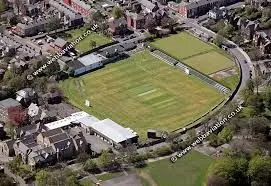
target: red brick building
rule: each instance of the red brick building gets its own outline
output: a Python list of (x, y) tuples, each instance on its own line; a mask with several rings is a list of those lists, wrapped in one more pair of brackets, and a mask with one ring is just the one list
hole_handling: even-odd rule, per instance
[(70, 6), (76, 11), (84, 16), (89, 16), (89, 15), (91, 11), (91, 7), (86, 1), (80, 0), (63, 0), (64, 3)]
[(174, 10), (179, 10), (177, 11), (182, 17), (186, 18), (189, 18), (198, 16), (206, 14), (207, 12), (215, 7), (217, 7), (229, 5), (241, 1), (239, 0), (191, 0), (188, 2), (181, 2), (180, 4), (172, 3), (169, 4), (169, 7)]
[(129, 28), (136, 29), (143, 29), (144, 27), (145, 22), (145, 18), (144, 15), (130, 12), (128, 12), (126, 13), (127, 21), (127, 25)]

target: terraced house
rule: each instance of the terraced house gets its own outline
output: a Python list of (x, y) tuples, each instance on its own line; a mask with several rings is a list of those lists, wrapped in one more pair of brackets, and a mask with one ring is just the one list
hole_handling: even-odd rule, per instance
[(178, 11), (178, 13), (183, 17), (187, 18), (196, 17), (207, 13), (207, 12), (215, 7), (217, 7), (229, 5), (241, 1), (239, 0), (188, 0), (187, 2), (183, 1), (178, 5), (174, 4), (170, 4), (169, 7), (176, 11), (177, 9)]
[(70, 6), (79, 13), (83, 15), (84, 16), (89, 16), (91, 12), (91, 7), (87, 2), (80, 0), (63, 0), (63, 2), (67, 4), (69, 6)]

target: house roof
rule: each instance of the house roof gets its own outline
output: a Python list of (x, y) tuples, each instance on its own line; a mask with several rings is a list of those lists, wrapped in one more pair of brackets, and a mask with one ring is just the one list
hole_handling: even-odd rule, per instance
[(102, 61), (106, 59), (107, 59), (107, 58), (99, 54), (95, 53), (90, 53), (92, 54), (89, 54), (77, 59), (79, 61), (83, 64), (83, 65), (88, 66), (92, 64), (94, 64)]
[(34, 133), (37, 132), (38, 128), (38, 125), (36, 124), (32, 124), (30, 125), (26, 125), (15, 129), (17, 134), (19, 134), (21, 136), (29, 135)]
[(208, 4), (212, 4), (216, 2), (220, 2), (222, 0), (192, 0), (189, 2), (181, 2), (180, 5), (183, 6), (184, 6), (188, 9), (192, 9), (200, 7)]
[(70, 114), (72, 115), (61, 120), (60, 120), (50, 123), (44, 125), (50, 130), (61, 128), (69, 125), (74, 122), (78, 122), (79, 119), (89, 115), (85, 112), (77, 112), (72, 114)]
[(110, 139), (116, 143), (119, 143), (131, 138), (133, 138), (137, 136), (137, 134), (131, 130), (123, 127), (110, 119), (106, 119), (101, 121), (93, 123), (89, 125), (90, 127), (91, 128), (105, 136)]
[(13, 149), (13, 144), (14, 144), (16, 140), (15, 139), (11, 139), (9, 140), (3, 141), (3, 143), (5, 143), (7, 145), (8, 149)]
[(79, 69), (85, 67), (84, 63), (83, 65), (79, 60), (75, 60), (67, 62), (67, 65), (68, 67), (73, 69), (74, 70)]
[(54, 143), (65, 140), (70, 139), (69, 137), (66, 133), (62, 132), (62, 133), (52, 136), (49, 137), (49, 141), (52, 143)]
[(27, 88), (20, 90), (16, 92), (17, 96), (19, 96), (23, 98), (27, 98), (32, 97), (37, 93), (31, 88)]
[(0, 106), (5, 108), (6, 109), (14, 107), (21, 106), (21, 104), (17, 101), (11, 98), (10, 98), (0, 101)]
[(59, 47), (61, 48), (65, 46), (67, 43), (68, 42), (63, 39), (58, 37), (55, 41), (54, 44)]
[(58, 128), (50, 130), (43, 132), (42, 131), (42, 135), (45, 137), (48, 137), (53, 136), (58, 134), (63, 133), (62, 129)]

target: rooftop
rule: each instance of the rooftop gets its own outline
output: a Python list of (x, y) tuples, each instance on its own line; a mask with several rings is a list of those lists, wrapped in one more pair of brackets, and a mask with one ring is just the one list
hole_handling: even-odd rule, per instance
[(92, 54), (89, 54), (80, 58), (76, 59), (79, 61), (83, 64), (83, 65), (88, 66), (92, 64), (94, 64), (98, 62), (100, 62), (106, 59), (107, 59), (107, 58), (99, 54), (95, 53), (90, 53)]
[(49, 130), (60, 128), (67, 126), (68, 126), (72, 123), (74, 122), (78, 122), (78, 120), (84, 117), (90, 115), (88, 114), (87, 113), (82, 111), (83, 112), (78, 112), (71, 114), (72, 115), (61, 120), (56, 121), (51, 123), (45, 124), (45, 127)]
[(21, 104), (17, 101), (11, 98), (10, 98), (0, 101), (0, 106), (6, 108), (7, 109), (13, 107), (21, 106)]
[(89, 126), (93, 129), (99, 132), (105, 136), (112, 140), (116, 143), (118, 143), (122, 142), (126, 140), (137, 136), (137, 134), (130, 129), (122, 127), (122, 126), (116, 123), (110, 119), (106, 119), (104, 120), (90, 124)]

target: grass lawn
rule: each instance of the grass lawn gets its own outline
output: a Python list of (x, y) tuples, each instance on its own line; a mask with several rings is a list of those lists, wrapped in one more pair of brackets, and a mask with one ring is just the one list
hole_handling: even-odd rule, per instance
[(123, 172), (118, 172), (114, 173), (108, 173), (98, 176), (95, 177), (99, 180), (100, 180), (104, 181), (112, 179), (116, 177), (123, 176), (124, 175)]
[(218, 53), (220, 52), (214, 51), (213, 51), (193, 57), (183, 61), (185, 62), (185, 63), (192, 67), (196, 69), (200, 69), (200, 71), (206, 74), (211, 74), (224, 69), (230, 68), (235, 66), (234, 62), (228, 57), (225, 55)]
[(80, 183), (81, 186), (89, 186), (96, 185), (91, 181), (93, 180), (87, 179), (83, 179), (85, 180), (81, 180)]
[(159, 39), (152, 43), (155, 47), (159, 48), (164, 51), (170, 55), (196, 69), (206, 74), (210, 74), (227, 68), (235, 66), (235, 64), (228, 56), (224, 55), (222, 51), (218, 53), (219, 48), (210, 44), (204, 42), (186, 32), (181, 32), (178, 34), (174, 35), (165, 38)]
[[(108, 43), (112, 41), (111, 40), (105, 36), (99, 33), (93, 32), (89, 35), (78, 43), (76, 46), (77, 49), (82, 53), (83, 53), (92, 49), (90, 45), (90, 41), (95, 41), (97, 46), (100, 46)], [(86, 32), (86, 28), (85, 27), (81, 27), (83, 28), (75, 29), (71, 30), (66, 32), (70, 37), (67, 38), (68, 41), (72, 41), (81, 36)]]
[(214, 160), (211, 158), (200, 153), (196, 151), (192, 151), (180, 159), (176, 163), (172, 163), (167, 159), (148, 164), (147, 167), (138, 170), (139, 176), (143, 178), (142, 182), (144, 186), (150, 186), (154, 185), (161, 186), (203, 186), (205, 182), (207, 170), (210, 165)]
[[(145, 51), (136, 54), (127, 59), (108, 65), (104, 68), (99, 70), (77, 78), (71, 78), (61, 83), (65, 94), (69, 99), (72, 104), (88, 112), (101, 119), (106, 118), (110, 118), (123, 126), (131, 128), (139, 133), (139, 135), (146, 136), (146, 129), (161, 129), (170, 131), (182, 127), (201, 116), (210, 109), (224, 99), (224, 95), (220, 94), (213, 88), (196, 79), (192, 76), (188, 76), (184, 73), (176, 69), (157, 59)], [(91, 108), (84, 106), (85, 99), (90, 100), (92, 106)]]
[(177, 34), (171, 36), (156, 40), (152, 43), (155, 47), (160, 48), (169, 54), (176, 57), (176, 58), (181, 60), (188, 57), (199, 54), (200, 53), (205, 53), (209, 51), (214, 50), (214, 47), (194, 37), (193, 36), (186, 32), (179, 32), (181, 33)]
[(218, 81), (220, 82), (220, 83), (229, 88), (232, 90), (234, 90), (236, 87), (239, 81), (239, 74), (234, 74), (236, 75), (232, 75), (224, 78)]

